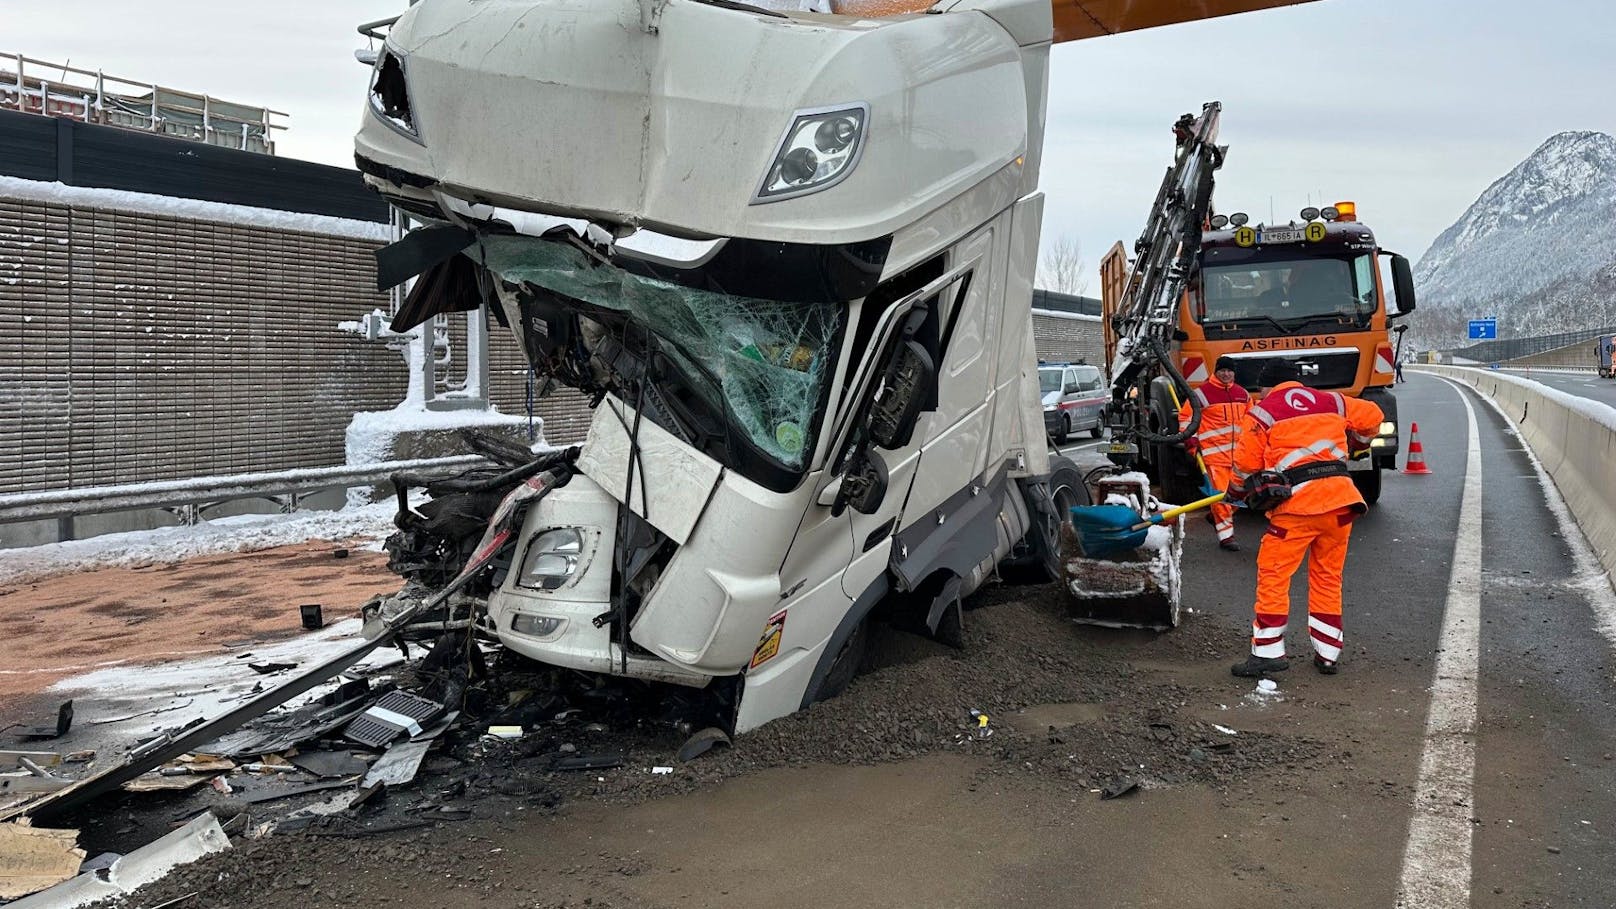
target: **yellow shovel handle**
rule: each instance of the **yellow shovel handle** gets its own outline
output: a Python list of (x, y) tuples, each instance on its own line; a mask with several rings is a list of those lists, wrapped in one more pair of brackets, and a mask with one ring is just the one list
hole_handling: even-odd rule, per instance
[(1153, 525), (1165, 523), (1182, 515), (1203, 509), (1224, 500), (1226, 493), (1217, 493), (1186, 505), (1178, 506), (1155, 516), (1150, 520), (1135, 525), (1129, 530), (1138, 530), (1147, 528)]

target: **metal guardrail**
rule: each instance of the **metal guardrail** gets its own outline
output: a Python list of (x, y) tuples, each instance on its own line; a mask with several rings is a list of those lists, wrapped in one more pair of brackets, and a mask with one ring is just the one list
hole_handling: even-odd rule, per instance
[(1505, 362), (1500, 364), (1500, 368), (1507, 371), (1530, 373), (1534, 372), (1549, 373), (1585, 374), (1593, 375), (1598, 373), (1597, 367), (1588, 366), (1550, 365), (1539, 366), (1535, 365), (1515, 364)]
[(274, 119), (289, 117), (287, 113), (262, 106), (227, 102), (209, 95), (110, 75), (101, 72), (29, 57), (19, 53), (0, 54), (0, 108), (64, 118), (179, 138), (197, 139), (216, 145), (274, 154), (273, 131), (288, 128)]
[(1597, 328), (1530, 337), (1487, 341), (1445, 351), (1449, 355), (1485, 364), (1492, 362), (1502, 362), (1586, 342), (1602, 335), (1616, 333), (1616, 325)]
[(284, 513), (294, 512), (304, 497), (323, 490), (373, 485), (388, 481), (392, 474), (403, 471), (448, 476), (469, 468), (491, 463), (478, 455), (384, 462), (368, 465), (315, 468), (226, 476), (200, 477), (150, 483), (89, 487), (0, 495), (0, 524), (56, 518), (60, 523), (59, 537), (72, 539), (72, 520), (80, 516), (152, 508), (171, 511), (186, 524), (197, 524), (206, 509), (230, 501), (259, 498), (277, 502)]

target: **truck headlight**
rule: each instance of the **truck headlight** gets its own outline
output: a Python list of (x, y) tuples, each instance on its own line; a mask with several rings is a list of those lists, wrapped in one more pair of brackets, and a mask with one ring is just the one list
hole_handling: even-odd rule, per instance
[(579, 528), (558, 528), (545, 531), (537, 536), (529, 546), (522, 570), (517, 582), (518, 586), (538, 590), (554, 590), (562, 586), (579, 571), (583, 553), (583, 536)]
[(1389, 421), (1383, 421), (1380, 425), (1378, 432), (1379, 435), (1390, 436), (1397, 434), (1397, 423)]
[(370, 110), (388, 126), (418, 144), (422, 142), (416, 122), (406, 77), (404, 59), (389, 48), (383, 48), (373, 69), (369, 97)]
[(868, 104), (859, 103), (842, 107), (803, 110), (796, 113), (752, 203), (757, 204), (776, 201), (826, 189), (846, 178), (857, 164), (861, 152), (869, 114)]
[(1057, 410), (1057, 405), (1053, 404), (1044, 404), (1043, 407), (1044, 412), (1051, 412)]

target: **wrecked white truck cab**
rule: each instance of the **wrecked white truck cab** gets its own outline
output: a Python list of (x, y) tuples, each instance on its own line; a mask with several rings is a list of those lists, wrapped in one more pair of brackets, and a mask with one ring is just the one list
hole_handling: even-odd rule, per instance
[(1058, 547), (1029, 313), (1043, 197), (1036, 191), (1052, 23), (1049, 0), (980, 0), (940, 5), (941, 12), (878, 20), (769, 11), (711, 0), (421, 0), (393, 24), (377, 60), (356, 153), (367, 181), (422, 226), (382, 257), (384, 280), (420, 275), (395, 324), (484, 305), (514, 333), (540, 375), (582, 389), (598, 402), (571, 479), (529, 509), (508, 572), (487, 597), (485, 625), (507, 647), (550, 665), (725, 690), (737, 730), (752, 728), (841, 690), (857, 668), (873, 612), (958, 642), (962, 600), (1010, 556), (1052, 568)]

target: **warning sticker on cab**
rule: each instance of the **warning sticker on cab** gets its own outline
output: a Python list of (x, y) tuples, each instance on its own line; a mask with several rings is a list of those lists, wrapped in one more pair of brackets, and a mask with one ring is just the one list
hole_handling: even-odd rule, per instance
[(749, 666), (755, 669), (774, 657), (779, 653), (787, 611), (782, 610), (769, 618)]

